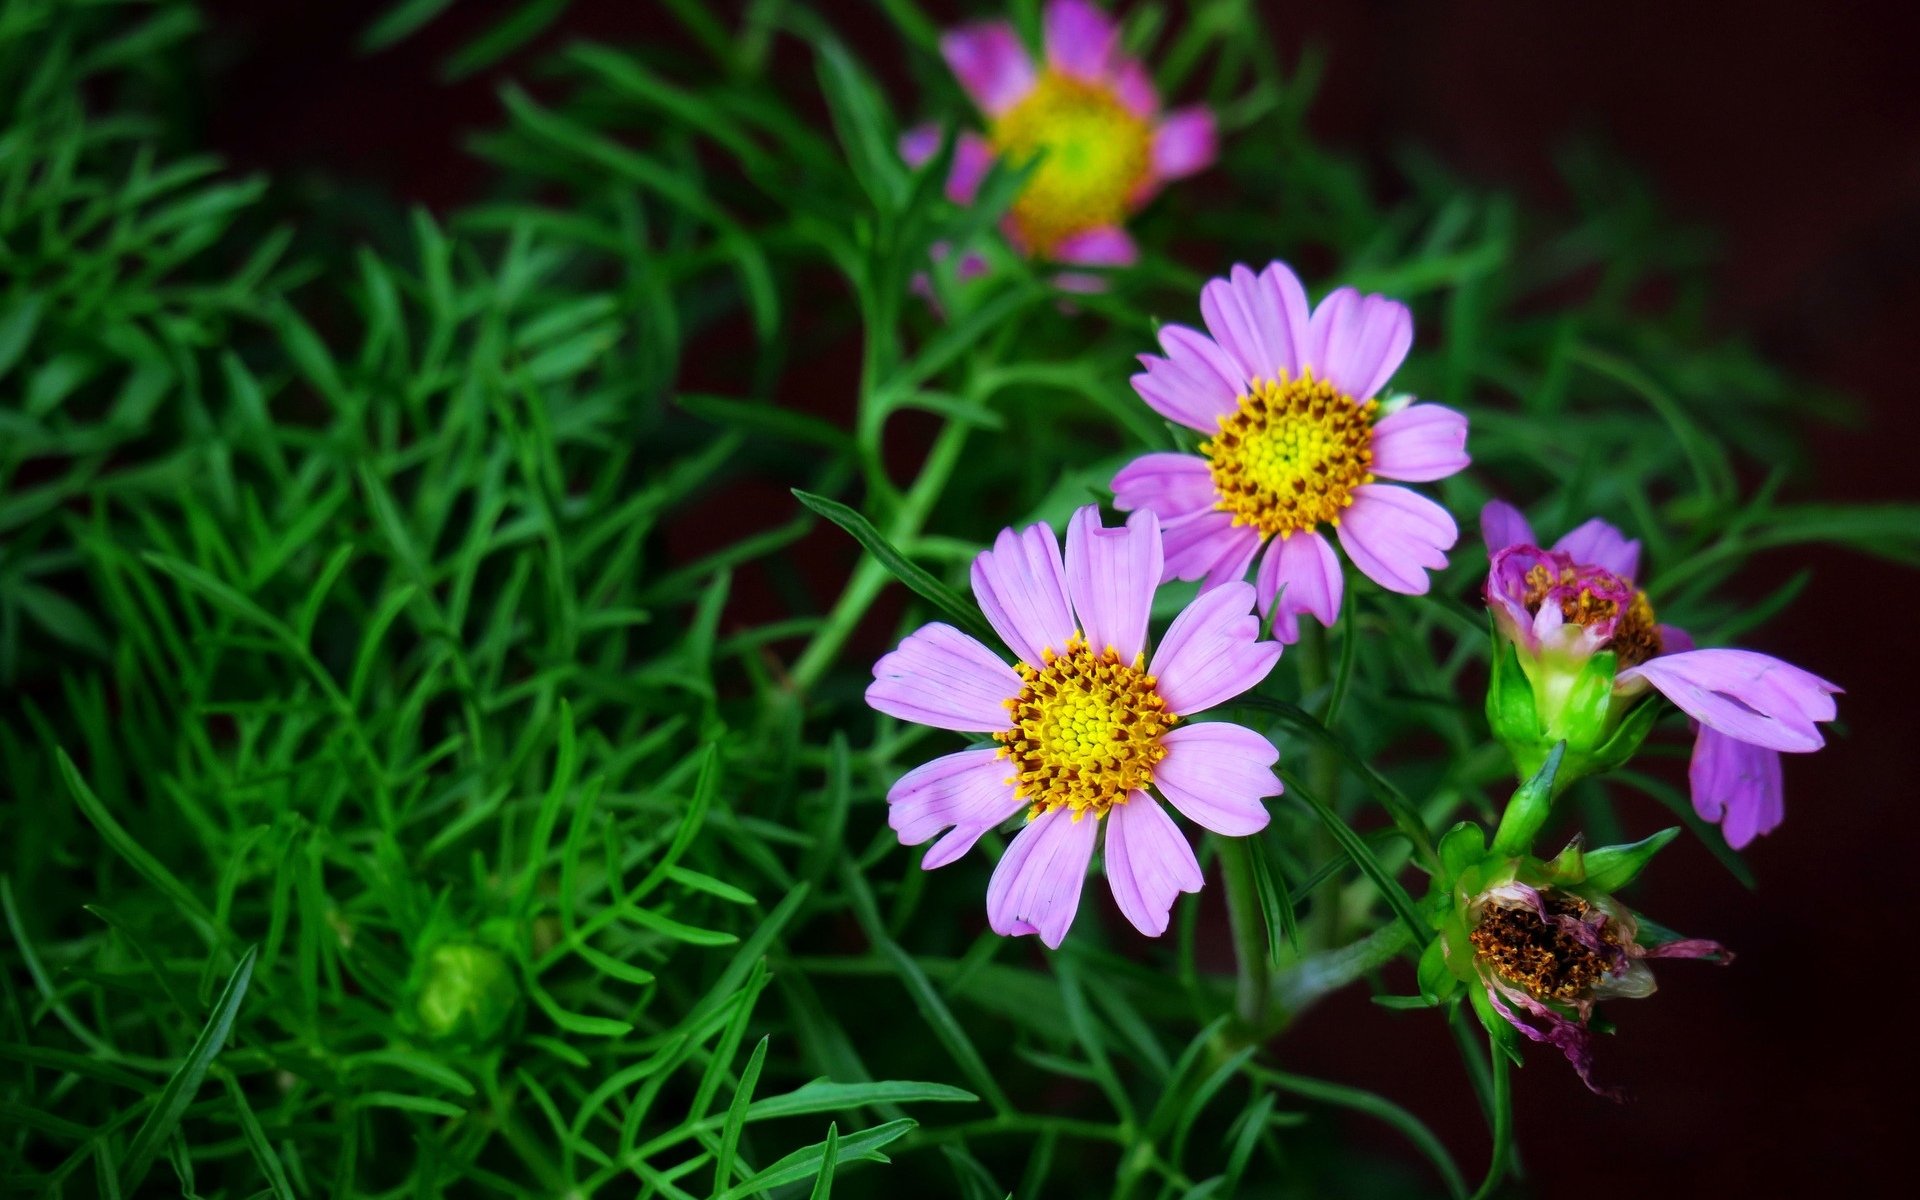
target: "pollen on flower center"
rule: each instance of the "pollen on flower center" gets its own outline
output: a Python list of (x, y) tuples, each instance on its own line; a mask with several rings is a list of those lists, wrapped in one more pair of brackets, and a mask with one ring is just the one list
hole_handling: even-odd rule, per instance
[(1544, 603), (1558, 604), (1563, 620), (1589, 628), (1612, 628), (1603, 648), (1615, 652), (1620, 669), (1635, 666), (1659, 655), (1664, 648), (1660, 628), (1645, 592), (1635, 589), (1611, 572), (1592, 566), (1560, 565), (1557, 575), (1545, 562), (1536, 564), (1526, 572), (1522, 600), (1529, 613), (1537, 613)]
[(999, 156), (1018, 166), (1038, 154), (1045, 153), (1013, 207), (1012, 216), (1021, 237), (1036, 254), (1049, 255), (1062, 240), (1089, 230), (1119, 223), (1126, 214), (1130, 197), (1150, 173), (1151, 130), (1147, 122), (1124, 107), (1110, 87), (1046, 71), (1029, 93), (991, 125), (991, 140)]
[(1594, 921), (1594, 906), (1576, 896), (1548, 893), (1540, 898), (1546, 917), (1532, 907), (1489, 904), (1469, 936), (1478, 962), (1540, 999), (1570, 1002), (1581, 1000), (1624, 962), (1620, 936), (1610, 921)]
[(1019, 695), (1008, 703), (1014, 722), (1011, 729), (994, 734), (1015, 770), (1016, 795), (1030, 803), (1030, 817), (1061, 806), (1098, 817), (1151, 781), (1154, 768), (1167, 754), (1159, 738), (1178, 721), (1156, 690), (1156, 677), (1146, 674), (1142, 656), (1126, 664), (1111, 647), (1097, 654), (1076, 635), (1061, 655), (1049, 652), (1044, 666), (1018, 665), (1024, 685)]
[(1290, 536), (1325, 524), (1338, 525), (1342, 511), (1353, 503), (1353, 489), (1372, 481), (1372, 437), (1377, 401), (1357, 402), (1307, 369), (1296, 380), (1283, 373), (1277, 380), (1259, 380), (1239, 399), (1237, 411), (1221, 419), (1221, 431), (1200, 447), (1208, 459), (1218, 497), (1216, 508), (1233, 514), (1233, 524), (1254, 526), (1264, 535)]

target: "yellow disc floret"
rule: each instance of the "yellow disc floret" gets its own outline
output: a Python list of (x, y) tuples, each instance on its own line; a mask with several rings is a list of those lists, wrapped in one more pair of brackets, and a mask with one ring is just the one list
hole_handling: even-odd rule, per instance
[(1054, 808), (1070, 808), (1076, 820), (1086, 812), (1098, 817), (1151, 781), (1154, 767), (1167, 756), (1159, 738), (1178, 721), (1156, 689), (1156, 677), (1145, 673), (1143, 655), (1125, 663), (1111, 647), (1096, 655), (1077, 635), (1062, 654), (1047, 651), (1044, 666), (1018, 665), (1024, 685), (1018, 697), (1008, 702), (1014, 727), (994, 735), (1015, 770), (1016, 795), (1030, 803), (1030, 818)]
[(1257, 380), (1232, 414), (1221, 418), (1221, 431), (1200, 447), (1209, 462), (1218, 498), (1215, 508), (1233, 514), (1233, 524), (1254, 526), (1264, 535), (1287, 537), (1325, 524), (1338, 525), (1343, 510), (1352, 504), (1354, 488), (1372, 482), (1372, 434), (1378, 401), (1357, 402), (1307, 369), (1296, 380), (1283, 372), (1278, 379)]
[(1123, 106), (1110, 87), (1047, 71), (1027, 95), (992, 124), (989, 136), (998, 155), (1014, 166), (1022, 165), (1038, 154), (1044, 156), (1012, 208), (1013, 220), (1021, 238), (1033, 253), (1046, 257), (1065, 239), (1096, 228), (1118, 224), (1127, 214), (1130, 198), (1149, 173), (1152, 132), (1147, 122)]

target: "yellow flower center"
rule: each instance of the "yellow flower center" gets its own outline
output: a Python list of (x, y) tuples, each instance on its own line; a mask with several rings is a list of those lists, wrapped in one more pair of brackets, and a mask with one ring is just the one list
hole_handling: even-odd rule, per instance
[(1018, 167), (1037, 154), (1045, 154), (1012, 208), (1013, 219), (1021, 237), (1036, 255), (1048, 256), (1062, 240), (1093, 229), (1118, 224), (1126, 215), (1130, 196), (1149, 173), (1151, 130), (1147, 122), (1126, 109), (1109, 87), (1046, 71), (1026, 97), (991, 124), (990, 139), (999, 156)]
[(1144, 655), (1126, 664), (1111, 647), (1096, 655), (1077, 634), (1060, 655), (1047, 650), (1045, 664), (1039, 668), (1023, 663), (1017, 667), (1025, 685), (1019, 695), (1009, 702), (1014, 727), (993, 735), (1015, 770), (1016, 795), (1030, 803), (1030, 819), (1054, 808), (1071, 808), (1075, 820), (1088, 811), (1097, 818), (1151, 781), (1154, 767), (1167, 756), (1159, 738), (1178, 721), (1156, 689), (1156, 678), (1144, 672)]
[(1221, 418), (1221, 431), (1200, 447), (1210, 466), (1218, 498), (1215, 508), (1233, 514), (1233, 524), (1255, 526), (1263, 535), (1287, 537), (1326, 524), (1338, 526), (1341, 512), (1353, 503), (1353, 488), (1372, 482), (1372, 432), (1378, 401), (1358, 403), (1307, 369), (1298, 379), (1258, 380), (1238, 402), (1238, 411)]

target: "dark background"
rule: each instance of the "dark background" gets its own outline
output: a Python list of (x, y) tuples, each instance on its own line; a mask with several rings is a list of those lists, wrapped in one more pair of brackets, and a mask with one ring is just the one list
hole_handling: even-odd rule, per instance
[[(1774, 362), (1858, 400), (1859, 422), (1810, 434), (1817, 475), (1803, 491), (1838, 500), (1904, 500), (1919, 494), (1920, 396), (1912, 370), (1920, 318), (1920, 86), (1914, 78), (1914, 25), (1908, 4), (1555, 3), (1521, 0), (1403, 3), (1320, 0), (1271, 5), (1269, 21), (1288, 60), (1309, 44), (1327, 51), (1329, 68), (1311, 122), (1331, 147), (1385, 164), (1392, 149), (1418, 143), (1464, 174), (1550, 206), (1562, 202), (1553, 153), (1574, 139), (1597, 139), (1648, 174), (1676, 219), (1718, 232), (1714, 321), (1749, 335)], [(1517, 1081), (1518, 1139), (1529, 1178), (1540, 1193), (1585, 1196), (1624, 1188), (1654, 1195), (1870, 1195), (1913, 1124), (1916, 1053), (1911, 1027), (1913, 937), (1905, 923), (1920, 816), (1920, 735), (1913, 575), (1885, 563), (1834, 551), (1778, 551), (1754, 564), (1745, 582), (1757, 596), (1809, 564), (1817, 573), (1804, 595), (1754, 643), (1843, 684), (1843, 731), (1821, 755), (1788, 759), (1788, 824), (1748, 852), (1762, 887), (1750, 895), (1685, 838), (1666, 854), (1635, 899), (1669, 926), (1726, 941), (1740, 956), (1729, 970), (1669, 963), (1657, 1002), (1612, 1006), (1621, 1035), (1602, 1044), (1604, 1074), (1636, 1093), (1624, 1107), (1591, 1097), (1550, 1053), (1535, 1051)], [(467, 2), (419, 36), (371, 59), (353, 52), (353, 39), (386, 3), (223, 0), (210, 5), (219, 51), (208, 118), (215, 147), (240, 168), (353, 180), (441, 210), (476, 196), (489, 171), (460, 148), (465, 135), (500, 124), (494, 88), (504, 75), (525, 75), (544, 49), (577, 35), (636, 42), (660, 19), (646, 3), (580, 0), (556, 28), (499, 70), (452, 85), (436, 78), (445, 56), (504, 6)], [(1406, 1102), (1450, 1140), (1470, 1173), (1484, 1155), (1485, 1133), (1451, 1054), (1427, 1021), (1384, 1013), (1353, 991), (1306, 1018), (1286, 1040), (1290, 1066), (1374, 1088)], [(1379, 1128), (1356, 1120), (1349, 1132), (1363, 1145), (1403, 1153)], [(1629, 826), (1658, 822), (1652, 801), (1627, 798)]]

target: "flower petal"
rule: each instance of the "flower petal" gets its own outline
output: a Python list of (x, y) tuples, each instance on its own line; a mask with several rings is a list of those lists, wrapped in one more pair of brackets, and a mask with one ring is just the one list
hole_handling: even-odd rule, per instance
[(1261, 544), (1261, 534), (1251, 526), (1234, 525), (1231, 513), (1206, 511), (1163, 524), (1164, 562), (1163, 579), (1202, 580), (1203, 590), (1243, 579)]
[(1481, 530), (1490, 557), (1512, 545), (1537, 545), (1533, 531), (1526, 517), (1514, 506), (1504, 501), (1496, 499), (1488, 502), (1483, 508), (1480, 515)]
[(1107, 13), (1085, 0), (1050, 0), (1043, 13), (1044, 42), (1049, 65), (1060, 73), (1090, 82), (1106, 80), (1112, 65), (1118, 40), (1118, 29)]
[(1308, 361), (1317, 376), (1327, 380), (1357, 401), (1365, 401), (1381, 390), (1404, 359), (1414, 339), (1411, 313), (1403, 304), (1380, 295), (1363, 295), (1349, 286), (1330, 293), (1313, 311), (1310, 328), (1311, 351)]
[(1271, 818), (1261, 799), (1282, 794), (1281, 782), (1271, 769), (1280, 756), (1267, 739), (1245, 727), (1223, 721), (1179, 726), (1162, 737), (1161, 744), (1170, 752), (1155, 769), (1154, 783), (1164, 797), (1189, 819), (1213, 832), (1227, 836), (1246, 836), (1263, 829)]
[[(1138, 259), (1138, 249), (1133, 239), (1125, 230), (1115, 226), (1103, 226), (1073, 235), (1055, 245), (1050, 256), (1055, 262), (1097, 267), (1124, 267), (1133, 265)], [(1063, 275), (1055, 282), (1068, 290), (1101, 290), (1106, 285), (1099, 277)], [(1076, 280), (1094, 279), (1099, 282), (1099, 288), (1069, 287), (1068, 282)]]
[(922, 867), (931, 870), (956, 860), (988, 830), (1014, 816), (1024, 805), (1015, 795), (1008, 764), (995, 749), (975, 749), (944, 756), (917, 767), (900, 778), (887, 793), (888, 821), (903, 845), (916, 845), (950, 829), (927, 853)]
[(1219, 432), (1221, 419), (1236, 410), (1244, 379), (1232, 358), (1219, 346), (1199, 332), (1180, 325), (1166, 325), (1158, 337), (1167, 357), (1140, 356), (1146, 372), (1130, 378), (1135, 390), (1154, 410), (1168, 419), (1209, 435)]
[(908, 166), (916, 169), (935, 156), (941, 142), (941, 128), (933, 123), (925, 123), (902, 132), (898, 145), (901, 156)]
[(983, 137), (971, 131), (963, 131), (957, 136), (951, 171), (946, 187), (946, 194), (953, 203), (964, 206), (972, 205), (980, 185), (991, 168), (994, 158), (991, 146)]
[(1110, 647), (1128, 664), (1144, 651), (1150, 607), (1161, 577), (1162, 547), (1158, 518), (1150, 509), (1134, 513), (1122, 528), (1104, 528), (1098, 506), (1088, 505), (1076, 511), (1069, 522), (1066, 551), (1068, 592), (1087, 644), (1097, 654)]
[(1277, 641), (1259, 642), (1260, 620), (1249, 610), (1254, 600), (1253, 589), (1244, 582), (1230, 582), (1201, 594), (1175, 618), (1157, 649), (1147, 671), (1157, 679), (1156, 688), (1172, 712), (1190, 717), (1245, 692), (1262, 681), (1278, 660), (1283, 649)]
[(1271, 540), (1256, 577), (1259, 611), (1273, 614), (1274, 637), (1287, 646), (1299, 640), (1298, 614), (1312, 614), (1323, 626), (1331, 626), (1337, 618), (1343, 595), (1343, 573), (1331, 544), (1317, 532), (1306, 532)]
[(866, 689), (866, 702), (876, 710), (901, 719), (933, 727), (964, 732), (989, 732), (1009, 728), (1010, 718), (1006, 702), (1018, 696), (1022, 684), (1019, 676), (986, 646), (960, 630), (941, 623), (929, 623), (904, 639), (897, 649), (878, 660), (873, 668), (874, 682)]
[(1212, 111), (1202, 104), (1170, 111), (1154, 130), (1151, 151), (1151, 167), (1153, 175), (1162, 181), (1177, 179), (1196, 173), (1212, 165), (1218, 155), (1218, 139), (1216, 123)]
[(1122, 511), (1153, 509), (1164, 522), (1210, 509), (1218, 498), (1206, 459), (1197, 455), (1163, 452), (1147, 454), (1135, 459), (1115, 475), (1111, 484), (1116, 508)]
[(1135, 791), (1111, 809), (1106, 820), (1105, 869), (1116, 903), (1130, 922), (1145, 935), (1157, 938), (1167, 930), (1172, 903), (1181, 892), (1198, 892), (1203, 885), (1203, 875), (1188, 840), (1157, 802), (1145, 792)]
[(1563, 536), (1551, 548), (1569, 554), (1578, 564), (1598, 566), (1628, 581), (1632, 581), (1637, 574), (1642, 544), (1636, 539), (1628, 539), (1615, 527), (1596, 516)]
[(1050, 527), (1038, 523), (1023, 530), (1003, 529), (991, 550), (980, 553), (970, 570), (974, 594), (990, 624), (1021, 660), (1035, 666), (1045, 663), (1045, 650), (1063, 651), (1077, 628), (1068, 599), (1065, 574), (1057, 539)]
[(1226, 278), (1215, 278), (1202, 289), (1201, 311), (1208, 330), (1238, 366), (1243, 380), (1275, 378), (1282, 372), (1298, 374), (1310, 325), (1305, 291), (1287, 265), (1275, 261), (1257, 277), (1245, 265), (1235, 265)]
[(941, 52), (963, 88), (984, 114), (997, 117), (1026, 95), (1033, 86), (1036, 78), (1033, 63), (1013, 27), (1009, 23), (996, 21), (967, 25), (946, 33), (940, 40)]
[(1406, 594), (1426, 594), (1431, 584), (1426, 572), (1446, 567), (1446, 551), (1458, 540), (1457, 526), (1444, 508), (1426, 497), (1399, 486), (1368, 484), (1354, 488), (1354, 504), (1344, 514), (1338, 529), (1341, 544), (1358, 568), (1384, 588)]
[(996, 867), (989, 883), (987, 900), (990, 928), (1007, 937), (1037, 932), (1048, 948), (1059, 948), (1075, 916), (1087, 868), (1093, 851), (1100, 820), (1087, 816), (1075, 821), (1073, 810), (1057, 807), (1032, 820), (1017, 834)]
[(1427, 482), (1450, 476), (1465, 468), (1471, 461), (1466, 449), (1469, 422), (1464, 415), (1441, 405), (1417, 403), (1386, 416), (1375, 425), (1372, 438), (1373, 470), (1379, 477), (1414, 482)]
[(1112, 70), (1111, 77), (1114, 94), (1124, 108), (1134, 115), (1150, 121), (1158, 116), (1160, 104), (1158, 93), (1150, 74), (1138, 60), (1122, 56)]
[(1689, 768), (1689, 780), (1695, 811), (1706, 821), (1720, 823), (1729, 845), (1741, 850), (1757, 836), (1777, 828), (1784, 820), (1783, 775), (1779, 752), (1743, 742), (1706, 726), (1699, 728)]
[(1615, 688), (1641, 677), (1699, 723), (1750, 745), (1786, 752), (1811, 752), (1825, 743), (1814, 723), (1833, 720), (1837, 712), (1831, 696), (1842, 689), (1810, 673), (1765, 654), (1737, 649), (1703, 649), (1659, 656), (1619, 674)]

